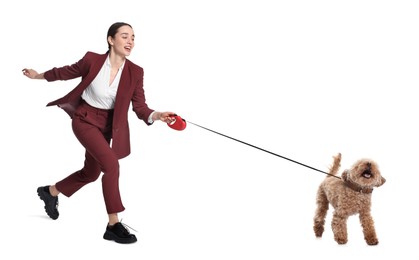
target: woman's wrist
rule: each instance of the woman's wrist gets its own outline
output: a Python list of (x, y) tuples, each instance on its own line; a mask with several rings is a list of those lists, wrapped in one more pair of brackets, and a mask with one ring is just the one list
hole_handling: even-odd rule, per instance
[(154, 121), (161, 120), (160, 117), (161, 119), (161, 112), (155, 111), (152, 116), (152, 120)]
[(35, 77), (35, 79), (45, 79), (44, 74), (45, 73), (38, 73)]

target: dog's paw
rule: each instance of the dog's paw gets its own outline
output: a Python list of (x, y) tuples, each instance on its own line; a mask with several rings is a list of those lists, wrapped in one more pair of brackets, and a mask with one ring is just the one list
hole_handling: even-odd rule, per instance
[(366, 243), (369, 245), (377, 245), (379, 242), (377, 238), (369, 238), (371, 239), (366, 239)]
[(319, 238), (322, 237), (323, 231), (324, 233), (324, 228), (322, 224), (319, 224), (315, 223), (317, 224), (313, 227), (315, 235), (315, 236)]
[(347, 243), (349, 241), (347, 239), (343, 238), (335, 238), (335, 240), (339, 245), (343, 245)]

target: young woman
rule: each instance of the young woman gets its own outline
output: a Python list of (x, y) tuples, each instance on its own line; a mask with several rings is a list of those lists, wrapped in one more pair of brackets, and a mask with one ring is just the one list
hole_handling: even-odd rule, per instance
[(72, 126), (74, 134), (86, 150), (84, 166), (79, 170), (71, 174), (53, 185), (42, 186), (37, 189), (38, 195), (43, 202), (46, 213), (53, 219), (57, 219), (59, 215), (58, 208), (58, 195), (61, 193), (68, 197), (72, 195), (85, 185), (98, 179), (103, 171), (102, 185), (104, 200), (108, 216), (108, 222), (103, 238), (121, 243), (132, 243), (137, 241), (136, 237), (119, 221), (118, 214), (125, 209), (122, 202), (119, 189), (119, 159), (128, 156), (130, 152), (130, 142), (128, 120), (128, 111), (131, 103), (136, 116), (150, 126), (156, 119), (169, 124), (175, 120), (173, 112), (159, 112), (149, 108), (146, 102), (143, 86), (143, 69), (127, 59), (135, 45), (133, 28), (127, 23), (119, 22), (111, 25), (107, 33), (108, 51), (104, 54), (88, 52), (76, 63), (61, 67), (55, 67), (42, 73), (27, 68), (23, 69), (23, 74), (31, 79), (44, 79), (48, 81), (67, 80), (81, 77), (80, 83), (65, 96), (48, 104), (48, 106), (58, 105), (72, 117)]

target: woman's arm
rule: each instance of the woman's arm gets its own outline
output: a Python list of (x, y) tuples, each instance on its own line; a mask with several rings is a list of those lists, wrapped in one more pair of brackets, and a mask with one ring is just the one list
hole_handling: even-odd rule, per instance
[(87, 52), (82, 59), (70, 65), (59, 67), (55, 67), (42, 73), (39, 73), (33, 69), (29, 69), (25, 68), (22, 70), (23, 74), (29, 78), (34, 79), (45, 79), (48, 81), (64, 80), (68, 80), (84, 76), (89, 72), (88, 68), (91, 62), (91, 60), (96, 54), (89, 52)]

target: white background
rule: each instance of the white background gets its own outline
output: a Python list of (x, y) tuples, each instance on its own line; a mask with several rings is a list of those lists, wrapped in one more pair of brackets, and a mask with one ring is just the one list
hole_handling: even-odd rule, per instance
[[(419, 7), (416, 1), (270, 1), (266, 0), (236, 1), (229, 0), (217, 1), (32, 1), (2, 2), (0, 10), (2, 62), (1, 135), (2, 139), (1, 242), (0, 259), (21, 259), (27, 255), (34, 259), (195, 259), (300, 259), (304, 257), (323, 259), (362, 259), (388, 257), (417, 258), (418, 215), (417, 210), (418, 152), (417, 95), (419, 60)], [(36, 193), (37, 186), (55, 183), (83, 166), (84, 151), (72, 133), (69, 118), (62, 110), (44, 105), (70, 91), (79, 81), (49, 82), (25, 78), (20, 71), (26, 67), (42, 72), (51, 68), (75, 63), (88, 51), (103, 53), (107, 50), (106, 35), (108, 27), (117, 20), (131, 23), (136, 35), (136, 47), (129, 58), (145, 69), (145, 88), (148, 104), (152, 109), (173, 111), (190, 121), (324, 171), (328, 169), (334, 155), (339, 152), (343, 154), (342, 170), (360, 158), (367, 157), (376, 160), (387, 183), (374, 191), (372, 211), (380, 243), (372, 247), (365, 244), (357, 215), (348, 221), (349, 243), (340, 247), (333, 239), (329, 214), (323, 239), (316, 239), (312, 229), (316, 190), (325, 175), (307, 168), (189, 124), (183, 132), (175, 131), (158, 122), (149, 128), (130, 111), (132, 154), (121, 161), (120, 187), (126, 210), (120, 214), (124, 222), (136, 229), (137, 244), (122, 245), (102, 239), (107, 217), (102, 197), (100, 180), (85, 187), (70, 198), (60, 197), (60, 218), (55, 221), (48, 218)]]

